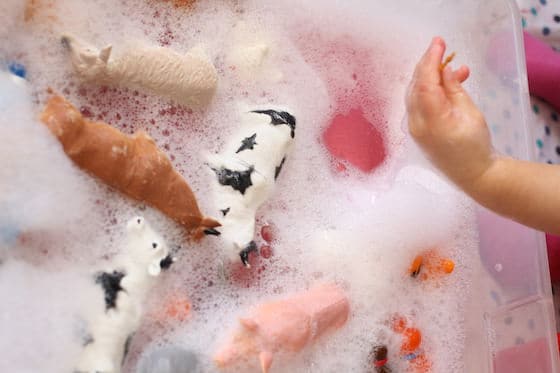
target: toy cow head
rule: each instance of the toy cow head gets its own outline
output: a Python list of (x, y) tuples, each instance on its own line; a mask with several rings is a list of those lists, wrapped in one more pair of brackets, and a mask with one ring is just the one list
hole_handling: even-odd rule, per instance
[(108, 62), (112, 48), (111, 44), (100, 50), (70, 35), (63, 35), (61, 38), (61, 42), (64, 47), (70, 51), (72, 64), (77, 72), (86, 80), (92, 80), (97, 78), (106, 72)]
[(159, 234), (154, 230), (151, 227), (143, 217), (135, 217), (128, 222), (127, 227), (127, 236), (129, 253), (127, 253), (129, 260), (138, 266), (146, 268), (149, 275), (156, 276), (160, 274), (161, 270), (169, 267), (174, 260), (169, 254), (169, 250), (165, 242)]

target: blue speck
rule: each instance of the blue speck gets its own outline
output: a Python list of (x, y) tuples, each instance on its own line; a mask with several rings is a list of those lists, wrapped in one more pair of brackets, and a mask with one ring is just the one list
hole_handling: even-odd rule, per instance
[(24, 65), (21, 64), (16, 62), (11, 62), (8, 66), (10, 72), (13, 74), (22, 78), (25, 78), (27, 73)]
[(20, 234), (19, 230), (12, 226), (13, 225), (6, 224), (2, 224), (0, 227), (0, 242), (2, 242), (7, 245), (10, 246), (16, 243), (19, 235)]
[(542, 149), (544, 145), (543, 141), (541, 139), (537, 139), (536, 142), (537, 147), (540, 149)]
[(545, 133), (548, 137), (549, 135), (550, 137), (551, 131), (549, 126), (545, 126)]
[(537, 15), (537, 11), (535, 7), (532, 7), (530, 10), (533, 15), (535, 16)]
[(403, 358), (405, 360), (410, 361), (415, 359), (419, 356), (415, 353), (409, 353), (411, 354), (404, 355)]
[(552, 112), (551, 115), (552, 120), (556, 122), (558, 122), (558, 114), (556, 112)]
[(532, 108), (534, 113), (538, 114), (539, 112), (539, 108), (537, 104), (534, 104)]
[[(497, 305), (501, 305), (501, 302), (499, 294), (495, 291), (493, 289), (490, 293), (490, 294), (492, 298), (496, 303)], [(511, 149), (510, 150), (511, 152)]]
[(540, 0), (540, 2), (542, 5), (546, 5), (547, 4), (547, 0)]
[(522, 27), (525, 28), (527, 27), (527, 22), (525, 18), (526, 17), (522, 17)]
[(544, 36), (548, 36), (550, 33), (550, 28), (546, 26), (544, 28), (543, 26), (542, 32)]

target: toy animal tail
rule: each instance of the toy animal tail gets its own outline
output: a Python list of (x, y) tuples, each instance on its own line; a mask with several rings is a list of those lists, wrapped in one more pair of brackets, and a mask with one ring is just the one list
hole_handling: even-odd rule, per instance
[(192, 236), (195, 240), (199, 240), (206, 235), (220, 235), (220, 232), (214, 228), (221, 226), (219, 222), (211, 218), (204, 217), (201, 222), (198, 228), (194, 231)]

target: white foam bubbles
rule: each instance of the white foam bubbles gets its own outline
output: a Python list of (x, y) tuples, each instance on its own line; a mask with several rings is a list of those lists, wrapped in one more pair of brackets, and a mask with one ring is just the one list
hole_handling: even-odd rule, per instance
[[(41, 271), (7, 263), (2, 276), (20, 281), (20, 273), (36, 272), (35, 278), (52, 278), (45, 268), (89, 274), (88, 265), (102, 266), (122, 250), (121, 239), (126, 221), (133, 215), (142, 215), (163, 235), (180, 260), (160, 280), (146, 302), (146, 316), (133, 341), (124, 372), (133, 372), (140, 357), (158, 346), (176, 346), (195, 353), (202, 372), (214, 372), (212, 353), (252, 305), (287, 296), (319, 282), (336, 282), (348, 290), (353, 312), (346, 326), (300, 354), (274, 363), (272, 372), (317, 371), (359, 371), (365, 369), (368, 353), (374, 344), (388, 344), (394, 370), (401, 371), (406, 365), (398, 355), (401, 339), (386, 326), (393, 311), (404, 315), (423, 332), (424, 344), (437, 372), (460, 371), (464, 330), (461, 308), (477, 243), (470, 203), (429, 168), (417, 149), (405, 141), (402, 127), (404, 79), (399, 67), (412, 65), (410, 60), (400, 61), (407, 47), (387, 49), (385, 25), (391, 19), (379, 23), (379, 33), (359, 34), (363, 19), (355, 25), (318, 3), (249, 1), (199, 1), (191, 8), (177, 8), (165, 1), (57, 0), (30, 24), (13, 24), (23, 30), (0, 48), (7, 58), (16, 58), (27, 66), (34, 102), (21, 98), (22, 109), (7, 111), (10, 143), (0, 173), (26, 170), (22, 177), (9, 177), (14, 219), (30, 231), (60, 231), (53, 237), (42, 233), (34, 235), (33, 249), (21, 242), (11, 254), (42, 267)], [(269, 223), (275, 227), (272, 259), (261, 258), (250, 272), (222, 264), (218, 241), (210, 237), (197, 244), (185, 241), (184, 231), (159, 212), (126, 198), (79, 171), (65, 157), (54, 140), (35, 118), (44, 103), (48, 86), (65, 95), (88, 119), (105, 121), (126, 133), (145, 129), (170, 157), (174, 166), (188, 180), (205, 214), (220, 217), (207, 191), (210, 177), (204, 154), (219, 151), (241, 124), (238, 108), (261, 109), (280, 106), (288, 108), (297, 118), (295, 147), (285, 165), (272, 198), (259, 211), (257, 228)], [(130, 42), (166, 46), (182, 52), (201, 44), (214, 63), (220, 75), (218, 90), (209, 107), (192, 111), (144, 92), (81, 83), (72, 72), (69, 59), (59, 41), (62, 32), (71, 32), (100, 47), (111, 43), (115, 49)], [(373, 173), (366, 175), (356, 170), (337, 172), (320, 138), (326, 125), (340, 107), (352, 108), (352, 95), (346, 95), (342, 104), (336, 100), (348, 91), (360, 98), (356, 104), (378, 104), (367, 119), (381, 127), (388, 151), (387, 161)], [(435, 246), (456, 263), (456, 271), (436, 284), (422, 283), (408, 277), (406, 271), (417, 252)], [(72, 355), (80, 349), (67, 338), (73, 326), (62, 317), (54, 318), (52, 326), (61, 326), (68, 355), (55, 352), (64, 367), (72, 368)], [(10, 328), (6, 335), (21, 339), (21, 345), (40, 352), (54, 340), (47, 333), (33, 344), (25, 341), (34, 331)], [(190, 315), (181, 321), (165, 312), (175, 299), (188, 299), (191, 305)], [(23, 294), (32, 311), (46, 303), (44, 286)], [(333, 68), (320, 67), (324, 46), (332, 48), (335, 39), (343, 53), (329, 57)], [(73, 306), (54, 296), (48, 310), (66, 315)], [(77, 282), (66, 285), (51, 281), (55, 289), (75, 293), (87, 285)], [(23, 284), (16, 289), (2, 288), (8, 298), (15, 300)], [(12, 1), (9, 15), (19, 13), (21, 6)], [(360, 51), (360, 61), (351, 61), (353, 48)], [(352, 76), (353, 72), (363, 79), (361, 89)], [(23, 302), (12, 307), (14, 313), (23, 308)], [(35, 369), (34, 360), (21, 369)], [(25, 157), (30, 165), (17, 167)]]

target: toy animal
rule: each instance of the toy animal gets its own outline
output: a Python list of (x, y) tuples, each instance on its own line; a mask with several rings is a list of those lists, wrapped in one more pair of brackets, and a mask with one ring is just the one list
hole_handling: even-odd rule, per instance
[(286, 352), (297, 353), (328, 331), (340, 328), (346, 323), (349, 315), (350, 305), (348, 299), (342, 290), (334, 285), (321, 285), (304, 292), (299, 293), (285, 299), (262, 304), (254, 308), (248, 317), (239, 319), (241, 326), (226, 345), (221, 348), (214, 356), (215, 363), (222, 368), (244, 362), (249, 362), (258, 356), (262, 372), (267, 373), (272, 365), (274, 355), (279, 352)]
[(121, 371), (121, 366), (128, 351), (129, 345), (134, 333), (139, 325), (143, 311), (141, 305), (161, 271), (170, 267), (174, 260), (169, 254), (168, 247), (162, 238), (150, 226), (143, 217), (135, 217), (127, 223), (127, 243), (124, 252), (109, 266), (103, 271), (95, 274), (95, 283), (102, 287), (106, 310), (91, 322), (88, 333), (83, 342), (84, 348), (76, 366), (76, 371), (80, 373), (117, 373)]
[(73, 67), (78, 76), (85, 81), (114, 86), (122, 86), (140, 90), (145, 90), (160, 96), (170, 98), (179, 104), (191, 107), (197, 107), (207, 104), (213, 96), (217, 86), (217, 73), (215, 68), (201, 48), (194, 48), (183, 55), (177, 53), (169, 48), (140, 45), (131, 45), (112, 57), (112, 46), (106, 46), (100, 50), (91, 45), (70, 35), (62, 35), (61, 40), (62, 44), (69, 50)]
[(131, 136), (125, 134), (105, 123), (89, 121), (83, 117), (79, 111), (61, 96), (54, 96), (48, 102), (41, 116), (41, 120), (59, 140), (65, 152), (78, 166), (129, 197), (146, 203), (158, 209), (185, 227), (195, 239), (199, 239), (206, 233), (215, 233), (214, 229), (219, 223), (202, 215), (199, 209), (196, 198), (185, 179), (174, 169), (169, 159), (157, 146), (154, 141), (147, 133), (140, 131)]
[(280, 175), (290, 151), (295, 137), (296, 118), (286, 111), (264, 110), (256, 110), (246, 114), (238, 134), (234, 136), (221, 153), (210, 157), (209, 164), (215, 175), (213, 184), (216, 203), (220, 210), (222, 215), (220, 232), (226, 242), (228, 257), (233, 260), (237, 255), (245, 266), (249, 266), (249, 252), (258, 250), (254, 240), (255, 216), (259, 207), (269, 198), (273, 191), (277, 179)]

